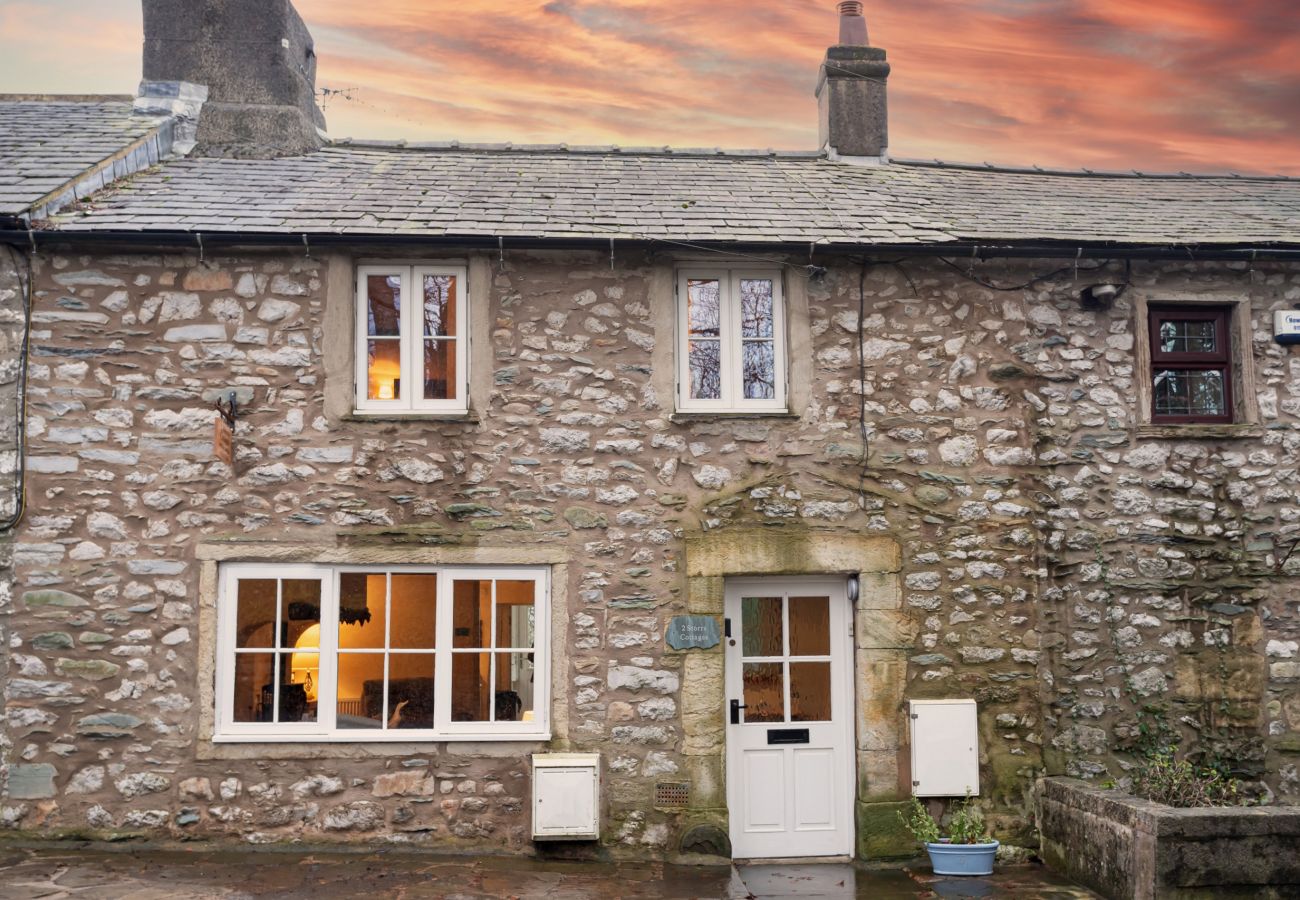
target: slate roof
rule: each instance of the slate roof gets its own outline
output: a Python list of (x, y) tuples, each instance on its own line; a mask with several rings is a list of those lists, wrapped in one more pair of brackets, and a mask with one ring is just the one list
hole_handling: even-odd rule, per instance
[[(138, 168), (125, 164), (132, 148), (145, 147), (142, 162), (146, 165), (159, 160), (155, 138), (167, 117), (133, 115), (131, 99), (117, 97), (57, 98), (0, 96), (0, 216), (18, 216), (43, 207), (88, 179), (83, 196)], [(155, 144), (151, 154), (146, 147)]]
[(647, 239), (701, 242), (927, 245), (963, 241), (1066, 241), (1161, 245), (1300, 244), (1300, 179), (1234, 176), (1142, 176), (1135, 174), (1071, 173), (905, 162), (872, 167), (836, 162), (814, 153), (624, 150), (600, 148), (334, 144), (310, 156), (272, 160), (178, 159), (131, 178), (97, 198), (88, 214), (66, 215), (54, 226), (69, 231), (331, 234), (484, 238)]

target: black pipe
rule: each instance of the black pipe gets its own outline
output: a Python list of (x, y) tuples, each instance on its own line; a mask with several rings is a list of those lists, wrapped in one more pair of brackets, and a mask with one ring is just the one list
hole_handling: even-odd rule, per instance
[[(609, 250), (611, 237), (567, 238), (504, 236), (462, 236), (278, 232), (112, 231), (0, 231), (0, 242), (31, 245), (197, 246), (200, 236), (204, 246), (275, 247), (303, 247), (305, 237), (310, 247), (365, 246), (437, 246), (498, 251), (503, 237), (505, 249)], [(1064, 258), (1211, 261), (1300, 261), (1300, 242), (1219, 245), (1177, 244), (1152, 245), (1111, 242), (979, 241), (965, 240), (941, 243), (913, 244), (814, 244), (811, 248), (814, 253), (835, 255), (850, 254), (860, 257), (864, 252), (908, 256), (991, 259), (998, 258)], [(811, 245), (807, 242), (763, 243), (614, 237), (621, 248), (673, 248), (742, 253), (786, 253), (807, 258)]]

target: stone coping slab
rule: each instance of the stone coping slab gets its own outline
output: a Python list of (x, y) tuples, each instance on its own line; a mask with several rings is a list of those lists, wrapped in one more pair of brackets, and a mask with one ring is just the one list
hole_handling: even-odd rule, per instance
[(1172, 807), (1112, 789), (1106, 789), (1078, 779), (1052, 777), (1041, 780), (1040, 796), (1129, 826), (1158, 837), (1185, 837), (1190, 838), (1290, 834), (1300, 835), (1300, 806), (1244, 806), (1183, 809)]

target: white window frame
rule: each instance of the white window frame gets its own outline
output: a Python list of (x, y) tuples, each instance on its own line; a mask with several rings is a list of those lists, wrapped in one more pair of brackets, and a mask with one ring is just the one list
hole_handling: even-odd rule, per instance
[[(468, 412), (470, 311), (467, 267), (408, 261), (367, 262), (356, 267), (355, 318), (355, 411), (360, 414), (409, 413), (442, 414), (464, 414)], [(456, 320), (456, 376), (454, 396), (446, 399), (423, 399), (422, 395), (424, 354), (422, 301), (414, 303), (425, 275), (449, 275), (456, 278), (458, 306)], [(391, 400), (369, 399), (368, 394), (368, 331), (367, 322), (368, 300), (366, 289), (367, 278), (376, 275), (400, 276), (402, 304), (399, 333), (400, 369), (404, 398)]]
[[(502, 567), (374, 565), (288, 565), (277, 563), (227, 563), (220, 565), (218, 582), (214, 743), (355, 743), (457, 741), (538, 741), (550, 739), (550, 581), (547, 567)], [(338, 611), (340, 575), (358, 573), (437, 574), (437, 607), (434, 658), (434, 727), (430, 729), (338, 729), (337, 720)], [(240, 579), (319, 579), (321, 583), (321, 625), (317, 723), (234, 722), (234, 671), (236, 619), (236, 585)], [(453, 628), (452, 581), (458, 579), (535, 581), (534, 646), (534, 720), (513, 722), (454, 722), (450, 720)]]
[[(744, 413), (766, 412), (776, 413), (787, 412), (788, 406), (786, 316), (782, 270), (729, 267), (692, 267), (679, 269), (677, 275), (677, 410), (684, 412)], [(743, 397), (743, 370), (740, 298), (740, 281), (751, 280), (770, 280), (773, 284), (774, 397), (770, 399), (747, 399)], [(691, 376), (689, 354), (688, 281), (694, 279), (717, 279), (724, 289), (720, 301), (721, 396), (717, 399), (698, 399), (690, 397)]]

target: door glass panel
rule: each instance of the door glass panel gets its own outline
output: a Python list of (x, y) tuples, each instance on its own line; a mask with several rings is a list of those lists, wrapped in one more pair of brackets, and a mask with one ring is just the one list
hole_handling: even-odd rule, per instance
[(784, 702), (783, 667), (781, 663), (743, 663), (744, 698), (744, 722), (749, 723), (785, 722)]
[(742, 656), (747, 657), (778, 657), (784, 655), (784, 641), (781, 597), (744, 597), (742, 601)]
[(791, 597), (789, 601), (790, 647), (790, 656), (830, 656), (830, 625), (829, 621), (830, 603), (828, 597)]
[(797, 722), (820, 721), (830, 721), (832, 717), (831, 710), (831, 662), (790, 662), (790, 696), (791, 712), (790, 721)]

